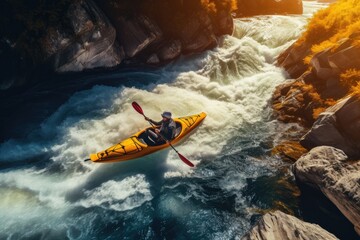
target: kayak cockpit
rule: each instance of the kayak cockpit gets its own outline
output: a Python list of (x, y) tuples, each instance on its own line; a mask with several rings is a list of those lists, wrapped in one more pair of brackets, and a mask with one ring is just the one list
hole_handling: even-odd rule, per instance
[[(148, 134), (147, 130), (150, 129), (154, 129), (154, 127), (151, 127), (146, 129), (137, 137), (138, 139), (138, 141), (146, 145), (151, 146), (159, 146), (164, 144), (164, 141), (157, 142), (157, 141), (153, 139), (151, 135)], [(176, 121), (175, 120), (176, 126), (175, 135), (174, 139), (179, 136), (180, 132), (181, 134), (182, 127), (181, 123)]]

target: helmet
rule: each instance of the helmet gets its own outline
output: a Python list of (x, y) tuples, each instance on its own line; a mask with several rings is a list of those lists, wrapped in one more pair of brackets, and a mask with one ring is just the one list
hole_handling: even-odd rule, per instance
[(171, 112), (165, 111), (160, 115), (163, 117), (170, 119), (172, 115)]

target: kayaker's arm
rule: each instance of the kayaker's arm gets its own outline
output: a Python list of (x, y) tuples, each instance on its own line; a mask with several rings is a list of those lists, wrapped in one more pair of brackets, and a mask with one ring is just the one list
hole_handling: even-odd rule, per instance
[(147, 117), (145, 117), (145, 121), (146, 120), (150, 122), (156, 126), (161, 126), (162, 122), (163, 121), (157, 122)]

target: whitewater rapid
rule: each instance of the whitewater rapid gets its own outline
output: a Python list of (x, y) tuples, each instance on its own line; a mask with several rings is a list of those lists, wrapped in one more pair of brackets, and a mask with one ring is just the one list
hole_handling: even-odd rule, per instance
[[(248, 180), (273, 175), (276, 171), (273, 166), (281, 163), (268, 155), (273, 143), (277, 138), (280, 124), (271, 117), (270, 99), (275, 87), (286, 79), (286, 73), (274, 65), (277, 56), (297, 39), (314, 7), (308, 2), (305, 6), (306, 12), (303, 16), (265, 16), (235, 20), (235, 30), (233, 36), (225, 36), (219, 40), (219, 46), (213, 50), (195, 56), (185, 57), (161, 69), (150, 73), (155, 81), (130, 87), (115, 87), (100, 85), (76, 93), (27, 137), (23, 139), (10, 139), (0, 145), (0, 163), (19, 162), (15, 167), (2, 169), (0, 173), (0, 238), (17, 239), (29, 237), (52, 239), (60, 238), (81, 239), (101, 237), (111, 239), (141, 238), (148, 239), (169, 237), (184, 238), (228, 239), (241, 236), (250, 226), (254, 213), (251, 209), (256, 208), (241, 189), (248, 187)], [(106, 148), (147, 126), (146, 122), (131, 106), (132, 101), (139, 102), (148, 117), (157, 120), (163, 110), (170, 110), (176, 117), (194, 114), (205, 111), (208, 115), (203, 124), (184, 142), (176, 148), (198, 167), (191, 169), (181, 162), (173, 151), (167, 150), (131, 162), (100, 165), (81, 161), (91, 154)], [(169, 226), (174, 223), (181, 225), (175, 235)]]

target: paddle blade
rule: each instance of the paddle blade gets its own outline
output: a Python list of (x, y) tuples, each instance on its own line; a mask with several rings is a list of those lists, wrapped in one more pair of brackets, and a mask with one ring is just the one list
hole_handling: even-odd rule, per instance
[(135, 110), (139, 113), (143, 115), (144, 115), (143, 111), (140, 105), (134, 101), (133, 103), (132, 101), (132, 105)]
[(179, 158), (186, 164), (191, 167), (194, 167), (194, 164), (189, 161), (189, 160), (179, 153), (178, 154)]

